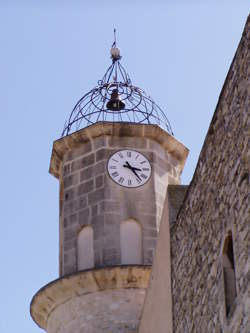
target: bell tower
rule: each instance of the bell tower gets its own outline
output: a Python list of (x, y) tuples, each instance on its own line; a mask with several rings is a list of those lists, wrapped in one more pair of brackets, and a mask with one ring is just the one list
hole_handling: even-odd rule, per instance
[(181, 174), (188, 152), (186, 148), (174, 138), (170, 124), (163, 111), (144, 91), (133, 85), (127, 73), (121, 64), (121, 56), (115, 40), (111, 49), (112, 63), (103, 77), (96, 86), (79, 100), (74, 108), (59, 140), (54, 141), (49, 172), (59, 180), (60, 192), (60, 216), (59, 220), (60, 244), (60, 277), (39, 290), (31, 301), (31, 314), (35, 322), (48, 333), (97, 333), (101, 332), (128, 333), (137, 332), (140, 317), (148, 282), (168, 184), (179, 184)]

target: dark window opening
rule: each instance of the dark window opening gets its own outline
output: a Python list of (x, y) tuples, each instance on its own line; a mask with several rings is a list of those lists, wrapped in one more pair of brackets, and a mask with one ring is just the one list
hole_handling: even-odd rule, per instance
[(226, 315), (228, 316), (232, 309), (236, 295), (236, 285), (235, 270), (234, 255), (233, 246), (232, 233), (230, 232), (226, 238), (224, 245), (223, 252), (223, 269), (224, 285), (225, 297)]

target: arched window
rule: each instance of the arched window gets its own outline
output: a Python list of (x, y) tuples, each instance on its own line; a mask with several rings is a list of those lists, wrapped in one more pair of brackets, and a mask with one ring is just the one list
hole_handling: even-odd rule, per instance
[(131, 219), (128, 220), (123, 222), (122, 222), (120, 227), (120, 231), (121, 253), (121, 263), (124, 264), (141, 264), (142, 262), (142, 243), (141, 228), (139, 224), (135, 221)]
[(222, 265), (223, 263), (223, 271), (224, 285), (225, 297), (226, 315), (228, 316), (232, 308), (234, 301), (236, 297), (236, 286), (235, 269), (234, 256), (233, 245), (232, 234), (230, 231), (229, 233), (225, 240), (223, 250)]
[(93, 240), (93, 231), (92, 227), (87, 226), (82, 229), (78, 235), (78, 242), (77, 246), (78, 254), (78, 270), (88, 269), (93, 267), (94, 265), (94, 261)]

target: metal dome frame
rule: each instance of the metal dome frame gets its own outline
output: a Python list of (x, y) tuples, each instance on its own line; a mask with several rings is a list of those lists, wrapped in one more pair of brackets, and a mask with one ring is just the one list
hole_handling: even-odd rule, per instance
[[(65, 124), (62, 134), (62, 136), (66, 136), (80, 129), (101, 121), (134, 123), (143, 124), (154, 124), (158, 125), (164, 129), (173, 136), (173, 132), (170, 123), (162, 109), (154, 102), (152, 98), (145, 93), (142, 89), (133, 85), (128, 74), (120, 62), (120, 51), (116, 46), (116, 37), (111, 49), (112, 64), (107, 70), (102, 79), (98, 81), (98, 85), (87, 93), (77, 102), (72, 111), (68, 120)], [(111, 95), (114, 90), (118, 90), (118, 95), (123, 107), (118, 110), (111, 110), (107, 108), (107, 104), (111, 99)]]

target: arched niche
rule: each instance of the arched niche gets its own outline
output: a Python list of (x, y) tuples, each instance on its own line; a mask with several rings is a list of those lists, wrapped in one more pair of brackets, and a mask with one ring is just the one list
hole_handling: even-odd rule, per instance
[(233, 243), (232, 234), (230, 230), (224, 242), (222, 256), (223, 273), (224, 285), (225, 300), (226, 314), (228, 316), (232, 309), (236, 295), (236, 286), (235, 267), (234, 256)]
[(87, 269), (94, 267), (94, 260), (93, 239), (93, 228), (89, 226), (87, 226), (82, 228), (78, 235), (77, 244), (77, 251), (78, 257), (77, 255), (78, 263), (78, 270), (82, 270)]
[(120, 233), (121, 255), (121, 264), (141, 264), (142, 262), (142, 232), (141, 227), (139, 223), (132, 219), (128, 219), (128, 220), (122, 222), (120, 226)]

